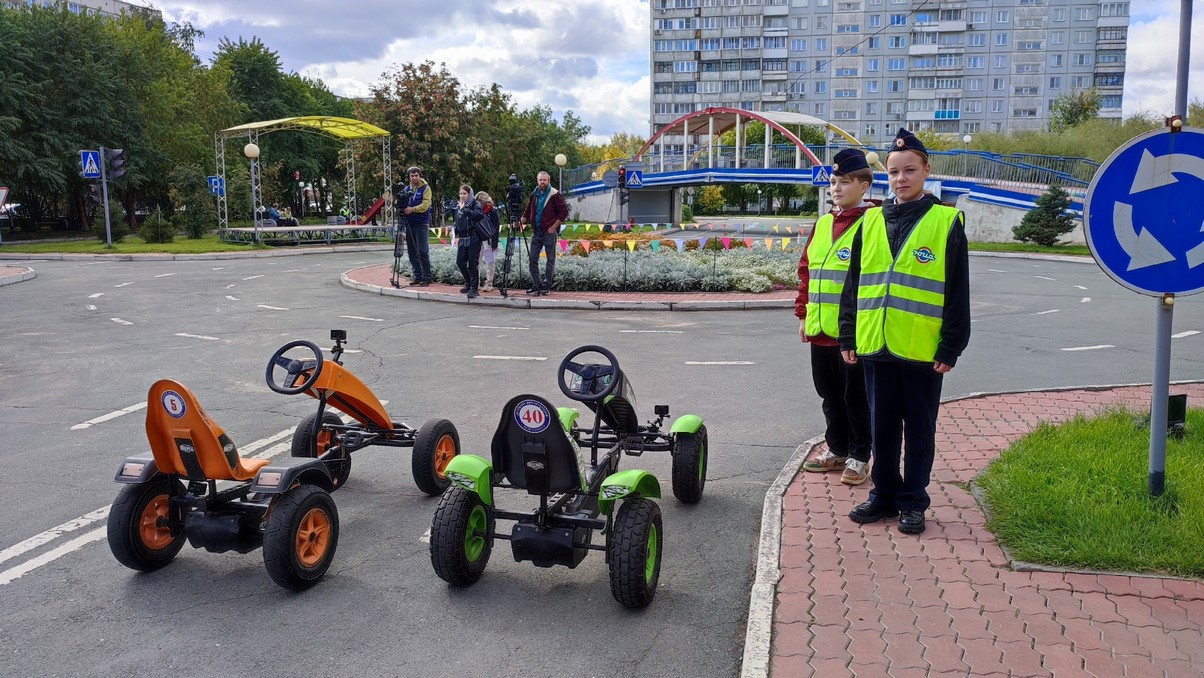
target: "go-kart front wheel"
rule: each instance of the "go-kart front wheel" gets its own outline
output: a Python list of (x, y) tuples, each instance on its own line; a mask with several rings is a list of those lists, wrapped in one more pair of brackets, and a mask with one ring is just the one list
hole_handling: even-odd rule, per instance
[(609, 560), (611, 589), (613, 597), (626, 608), (643, 608), (651, 603), (655, 595), (660, 573), (662, 537), (662, 523), (659, 505), (650, 499), (636, 498), (624, 501), (618, 510), (612, 524), (612, 534), (607, 544)]
[[(342, 421), (335, 413), (327, 411), (322, 415), (322, 426), (315, 437), (312, 432), (317, 413), (309, 415), (302, 420), (294, 432), (291, 444), (291, 456), (315, 458), (326, 452), (334, 443), (333, 434), (325, 428), (328, 424), (341, 425)], [(340, 489), (348, 478), (351, 470), (351, 457), (344, 452), (342, 458), (326, 460), (326, 464), (331, 474), (334, 489)]]
[(701, 500), (706, 478), (708, 446), (708, 437), (705, 424), (695, 433), (676, 433), (672, 462), (672, 487), (674, 496), (683, 503), (692, 504), (697, 503)]
[(419, 430), (416, 436), (412, 457), (412, 470), (416, 485), (423, 492), (431, 496), (438, 496), (451, 485), (446, 473), (446, 468), (452, 458), (460, 453), (460, 441), (456, 427), (447, 419), (434, 419), (425, 423)]
[(338, 541), (339, 521), (336, 507), (329, 493), (320, 487), (300, 484), (279, 497), (269, 516), (263, 544), (264, 562), (270, 576), (278, 584), (293, 591), (301, 591), (314, 585), (323, 577), (333, 560)]
[[(166, 565), (176, 556), (183, 546), (185, 539), (182, 523), (177, 525), (177, 532), (173, 537), (171, 529), (173, 520), (169, 499), (171, 479), (164, 475), (156, 475), (145, 483), (128, 485), (122, 487), (109, 512), (107, 523), (107, 538), (112, 553), (120, 563), (132, 569), (147, 572), (156, 570)], [(182, 489), (175, 494), (184, 494)]]
[(474, 583), (481, 577), (491, 554), (495, 524), (494, 511), (484, 503), (476, 493), (457, 486), (444, 493), (435, 512), (431, 530), (430, 549), (432, 565), (437, 575), (449, 584), (463, 586)]

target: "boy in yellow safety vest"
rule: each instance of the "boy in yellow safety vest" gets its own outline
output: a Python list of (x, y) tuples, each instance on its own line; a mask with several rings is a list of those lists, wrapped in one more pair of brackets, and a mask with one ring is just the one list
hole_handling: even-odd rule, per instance
[(943, 375), (951, 370), (968, 343), (970, 334), (969, 266), (963, 214), (956, 208), (945, 206), (923, 189), (931, 170), (925, 145), (907, 129), (900, 129), (886, 162), (888, 179), (895, 198), (867, 212), (852, 244), (851, 261), (840, 303), (840, 345), (846, 363), (864, 362), (874, 451), (873, 486), (867, 501), (855, 507), (848, 516), (857, 523), (869, 523), (898, 516), (900, 532), (917, 534), (925, 530), (925, 512), (931, 504), (927, 490), (934, 458), (936, 425)]
[(873, 181), (873, 174), (862, 150), (845, 148), (834, 157), (830, 192), (834, 204), (831, 212), (820, 217), (808, 240), (798, 267), (799, 285), (794, 314), (800, 318), (799, 339), (809, 345), (812, 377), (825, 419), (825, 450), (803, 463), (804, 470), (814, 472), (842, 471), (841, 480), (846, 485), (861, 485), (868, 479), (871, 454), (870, 412), (865, 389), (864, 371), (860, 364), (845, 364), (840, 352), (838, 319), (840, 298), (851, 256), (851, 244), (866, 210), (876, 205), (876, 201), (866, 201), (864, 197)]

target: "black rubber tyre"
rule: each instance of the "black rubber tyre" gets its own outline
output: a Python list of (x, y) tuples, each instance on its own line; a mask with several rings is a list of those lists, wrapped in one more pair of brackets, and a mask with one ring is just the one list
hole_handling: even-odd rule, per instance
[(626, 608), (643, 608), (650, 604), (654, 597), (659, 579), (663, 534), (660, 508), (656, 502), (645, 498), (635, 498), (624, 501), (618, 510), (612, 524), (613, 533), (608, 541), (611, 592), (614, 598)]
[(424, 424), (417, 433), (412, 455), (412, 472), (417, 487), (423, 492), (431, 496), (438, 496), (451, 485), (446, 473), (446, 468), (451, 459), (460, 453), (460, 441), (456, 427), (447, 419), (432, 419)]
[(264, 563), (269, 575), (277, 584), (294, 591), (304, 590), (314, 585), (323, 577), (333, 560), (337, 547), (339, 524), (337, 509), (329, 493), (319, 487), (311, 485), (299, 485), (277, 498), (269, 516), (263, 544)]
[(486, 506), (476, 493), (457, 486), (449, 489), (442, 496), (433, 518), (430, 543), (431, 562), (436, 574), (447, 583), (458, 586), (470, 585), (480, 579), (490, 557), (494, 540), (495, 520), (493, 508)]
[[(291, 457), (302, 457), (315, 458), (319, 456), (318, 441), (311, 440), (313, 423), (317, 415), (316, 412), (305, 417), (299, 424), (292, 437), (291, 452)], [(335, 490), (340, 489), (349, 477), (351, 470), (351, 457), (345, 454), (342, 458), (328, 460), (326, 464), (331, 476)], [(322, 425), (331, 424), (339, 425), (343, 423), (341, 418), (332, 412), (326, 411), (322, 417)], [(323, 452), (330, 447), (330, 441), (324, 441)], [(325, 437), (320, 430), (318, 440)]]
[(708, 447), (708, 437), (705, 424), (695, 434), (683, 433), (676, 434), (672, 463), (672, 487), (674, 496), (683, 503), (694, 504), (701, 500), (706, 479)]
[[(173, 538), (169, 525), (160, 524), (164, 521), (176, 522), (170, 514), (169, 493), (171, 479), (165, 475), (156, 475), (145, 483), (123, 486), (111, 507), (107, 520), (107, 538), (112, 553), (120, 563), (132, 569), (147, 572), (156, 570), (170, 563), (181, 549), (185, 541), (185, 536), (182, 523), (177, 525), (177, 533)], [(182, 489), (176, 495), (183, 495)]]

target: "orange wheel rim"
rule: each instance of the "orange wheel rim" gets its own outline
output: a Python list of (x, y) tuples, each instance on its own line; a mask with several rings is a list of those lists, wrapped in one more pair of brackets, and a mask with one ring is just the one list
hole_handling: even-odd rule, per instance
[(302, 518), (296, 537), (296, 552), (298, 560), (303, 567), (312, 568), (321, 561), (329, 549), (331, 536), (331, 520), (329, 514), (320, 508), (312, 508)]
[[(166, 494), (156, 496), (145, 506), (139, 519), (139, 535), (144, 546), (152, 550), (160, 550), (170, 545), (173, 539), (170, 529), (167, 525), (169, 513), (169, 500)], [(162, 525), (159, 523), (162, 518)]]
[(450, 434), (445, 434), (438, 441), (435, 448), (435, 470), (437, 475), (443, 479), (446, 475), (446, 468), (456, 454), (456, 447), (455, 442)]
[(330, 431), (326, 430), (321, 430), (317, 437), (317, 454), (320, 455), (331, 445), (331, 441), (332, 435)]

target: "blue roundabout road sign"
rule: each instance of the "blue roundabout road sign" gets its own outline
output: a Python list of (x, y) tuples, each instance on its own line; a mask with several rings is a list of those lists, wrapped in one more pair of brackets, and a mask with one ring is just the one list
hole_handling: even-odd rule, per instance
[(1095, 259), (1107, 274), (1120, 284), (1142, 294), (1161, 296), (1165, 294), (1188, 295), (1204, 290), (1204, 167), (1204, 130), (1184, 127), (1180, 130), (1160, 129), (1135, 137), (1115, 151), (1098, 170), (1091, 183), (1084, 204), (1084, 231), (1087, 243)]

